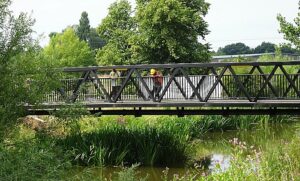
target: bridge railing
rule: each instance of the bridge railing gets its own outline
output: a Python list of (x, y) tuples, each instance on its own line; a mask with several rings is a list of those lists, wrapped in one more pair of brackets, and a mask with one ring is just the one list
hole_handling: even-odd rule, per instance
[[(263, 62), (241, 63), (216, 63), (194, 64), (178, 64), (156, 65), (115, 66), (97, 67), (68, 68), (64, 69), (65, 74), (74, 73), (82, 74), (80, 78), (75, 76), (71, 78), (60, 79), (61, 87), (46, 95), (44, 101), (49, 103), (56, 102), (73, 102), (78, 101), (83, 102), (90, 101), (114, 103), (116, 102), (145, 101), (155, 102), (174, 101), (191, 101), (208, 102), (211, 100), (245, 100), (251, 102), (255, 102), (262, 99), (267, 99), (272, 100), (277, 99), (296, 100), (300, 100), (300, 61), (293, 61), (289, 62)], [(158, 96), (153, 95), (153, 77), (147, 75), (151, 68), (156, 68), (164, 74), (161, 89)], [(113, 68), (122, 71), (122, 76), (115, 81), (117, 87), (113, 88), (112, 84), (112, 80), (108, 75)]]

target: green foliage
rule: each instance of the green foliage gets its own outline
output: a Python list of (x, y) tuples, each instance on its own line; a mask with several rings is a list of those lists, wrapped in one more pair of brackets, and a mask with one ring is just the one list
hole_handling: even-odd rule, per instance
[(281, 47), (275, 47), (275, 55), (263, 55), (258, 58), (258, 61), (263, 61), (261, 62), (270, 61), (288, 61), (293, 59), (293, 58), (282, 54)]
[(34, 23), (34, 21), (24, 13), (22, 13), (16, 17), (12, 15), (12, 12), (8, 9), (11, 2), (10, 0), (1, 0), (0, 3), (0, 40), (0, 58), (1, 68), (0, 66), (1, 75), (3, 75), (5, 67), (10, 63), (10, 58), (21, 52), (23, 52), (27, 47), (32, 46), (33, 42), (31, 38), (31, 33), (33, 32), (31, 28)]
[[(186, 159), (187, 142), (179, 139), (173, 134), (185, 134), (179, 132), (175, 133), (171, 132), (172, 128), (160, 128), (150, 127), (146, 125), (142, 127), (132, 125), (127, 127), (117, 124), (111, 124), (105, 126), (94, 132), (71, 135), (62, 141), (62, 143), (67, 150), (75, 150), (75, 160), (78, 164), (85, 165), (115, 165), (140, 163), (143, 165), (183, 165)], [(172, 158), (178, 158), (175, 160)]]
[(235, 43), (227, 45), (223, 48), (219, 48), (218, 53), (218, 54), (225, 55), (235, 55), (244, 54), (248, 54), (252, 53), (252, 50), (247, 46), (243, 43)]
[(79, 21), (79, 25), (76, 29), (76, 34), (79, 38), (79, 39), (84, 41), (87, 42), (92, 50), (98, 49), (104, 46), (105, 45), (105, 41), (99, 37), (99, 36), (97, 33), (95, 28), (91, 28), (89, 23), (88, 14), (86, 11), (82, 12), (81, 17)]
[[(219, 48), (216, 53), (214, 52), (211, 54), (216, 55), (233, 55), (237, 54), (264, 53), (275, 53), (279, 51), (283, 54), (298, 54), (299, 52), (298, 50), (294, 48), (289, 44), (284, 44), (276, 45), (272, 43), (268, 42), (262, 42), (261, 44), (254, 48), (253, 49), (243, 43), (238, 43), (226, 45), (227, 46)], [(238, 60), (234, 60), (234, 62), (239, 61), (251, 61), (251, 59), (247, 60), (247, 58), (241, 57), (237, 57)], [(272, 56), (271, 54), (270, 57)], [(271, 60), (273, 59), (268, 59)]]
[(233, 145), (233, 151), (230, 168), (225, 171), (221, 171), (211, 175), (197, 179), (198, 180), (236, 180), (296, 180), (299, 178), (299, 174), (300, 166), (299, 168), (300, 158), (297, 150), (300, 139), (297, 137), (291, 139), (290, 143), (282, 141), (281, 146), (267, 149), (263, 151), (259, 148), (255, 148), (254, 146), (249, 146), (245, 143), (238, 140), (235, 140), (231, 142)]
[(291, 46), (290, 44), (281, 44), (280, 47), (281, 52), (284, 54), (299, 54), (299, 51)]
[[(294, 23), (291, 23), (287, 21), (285, 17), (283, 17), (280, 13), (277, 17), (278, 22), (279, 20), (280, 26), (280, 32), (284, 34), (284, 38), (297, 48), (298, 52), (300, 49), (300, 38), (299, 40), (300, 34), (300, 14), (298, 11), (298, 16), (294, 19)], [(299, 2), (299, 8), (300, 6), (300, 0)]]
[(18, 117), (22, 116), (25, 111), (24, 107), (25, 103), (31, 104), (33, 105), (41, 101), (42, 95), (49, 88), (48, 81), (52, 74), (47, 65), (47, 63), (42, 63), (44, 59), (39, 53), (40, 51), (39, 47), (31, 37), (33, 21), (26, 14), (22, 13), (16, 17), (8, 9), (11, 2), (10, 0), (2, 0), (0, 3), (0, 45), (1, 49), (0, 54), (0, 112), (0, 142), (5, 138), (4, 134), (8, 133), (10, 128), (15, 124)]
[(72, 165), (68, 161), (68, 153), (63, 151), (62, 149), (57, 146), (54, 140), (47, 138), (43, 138), (39, 137), (39, 134), (32, 130), (21, 125), (17, 125), (10, 135), (5, 141), (0, 143), (0, 180), (22, 180), (26, 181), (37, 180), (54, 180), (61, 179), (65, 171)]
[(95, 65), (92, 51), (90, 49), (87, 43), (83, 41), (80, 41), (79, 39), (72, 28), (67, 28), (64, 32), (60, 34), (56, 34), (56, 35), (52, 37), (48, 46), (44, 48), (44, 54), (46, 58), (50, 61), (53, 66), (58, 67), (71, 67), (86, 66), (90, 66)]
[(96, 51), (97, 50), (105, 46), (106, 42), (102, 39), (100, 37), (97, 32), (95, 28), (92, 28), (91, 27), (89, 36), (88, 41), (89, 45), (91, 48), (91, 49)]
[(130, 167), (126, 168), (126, 167), (121, 170), (121, 171), (117, 173), (117, 176), (116, 181), (145, 181), (147, 180), (147, 176), (146, 178), (138, 178), (136, 168), (140, 165), (133, 165)]
[(102, 20), (102, 22), (97, 30), (101, 38), (103, 38), (108, 44), (99, 50), (96, 57), (98, 64), (103, 65), (109, 65), (132, 64), (136, 64), (131, 60), (130, 39), (134, 33), (135, 23), (131, 13), (132, 13), (131, 6), (127, 0), (122, 0), (114, 3), (110, 6), (108, 16)]
[(137, 10), (136, 17), (138, 28), (138, 32), (132, 39), (133, 44), (132, 47), (133, 54), (135, 59), (152, 63), (173, 63), (204, 62), (209, 60), (209, 55), (208, 53), (209, 45), (200, 43), (198, 39), (205, 39), (205, 36), (208, 34), (207, 25), (203, 18), (207, 13), (209, 6), (210, 5), (203, 0), (151, 0), (153, 1), (145, 0), (137, 0)]
[(283, 120), (282, 118), (275, 119), (268, 116), (234, 116), (226, 118), (219, 116), (190, 116), (181, 118), (166, 116), (155, 117), (143, 117), (143, 119), (133, 119), (130, 117), (121, 117), (114, 119), (114, 117), (108, 117), (100, 119), (85, 119), (80, 123), (80, 134), (76, 133), (70, 134), (59, 142), (66, 150), (74, 150), (74, 163), (81, 165), (110, 166), (111, 165), (130, 165), (136, 163), (148, 166), (175, 166), (187, 164), (191, 157), (191, 153), (193, 149), (191, 141), (195, 139), (201, 139), (205, 133), (216, 131), (222, 131), (240, 129), (251, 129), (272, 122), (279, 122)]
[(84, 115), (89, 115), (89, 113), (87, 109), (80, 104), (71, 104), (73, 105), (68, 105), (64, 107), (62, 107), (58, 110), (54, 112), (53, 111), (53, 115), (57, 117), (60, 122), (64, 125), (65, 129), (69, 129), (72, 135), (73, 134), (80, 134), (81, 130), (80, 131), (80, 126), (78, 122)]
[(253, 51), (253, 53), (274, 53), (275, 51), (275, 49), (276, 45), (272, 43), (268, 42), (262, 42), (260, 46), (259, 44)]
[(82, 12), (81, 17), (79, 22), (80, 22), (78, 27), (76, 33), (80, 40), (87, 41), (90, 33), (90, 26), (87, 12), (83, 11), (85, 12)]

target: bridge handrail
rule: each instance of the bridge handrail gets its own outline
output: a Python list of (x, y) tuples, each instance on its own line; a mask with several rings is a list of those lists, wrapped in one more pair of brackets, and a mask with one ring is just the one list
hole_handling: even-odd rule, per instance
[(130, 65), (124, 65), (104, 66), (100, 66), (80, 67), (69, 67), (63, 68), (61, 69), (65, 72), (73, 72), (94, 71), (104, 71), (114, 69), (149, 69), (154, 68), (158, 69), (163, 68), (203, 68), (216, 67), (237, 66), (277, 66), (296, 65), (300, 65), (300, 61), (298, 60), (293, 60), (295, 61), (291, 61), (261, 62), (230, 62), (232, 63), (224, 62), (218, 63), (214, 62), (210, 63), (187, 63), (167, 64), (150, 64)]

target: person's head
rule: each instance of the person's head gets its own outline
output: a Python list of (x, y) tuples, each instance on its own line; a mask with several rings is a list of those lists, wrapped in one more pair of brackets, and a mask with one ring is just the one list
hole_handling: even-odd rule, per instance
[(156, 71), (155, 69), (151, 69), (150, 71), (150, 75), (153, 75), (157, 72)]
[(116, 72), (116, 69), (112, 69), (113, 72)]

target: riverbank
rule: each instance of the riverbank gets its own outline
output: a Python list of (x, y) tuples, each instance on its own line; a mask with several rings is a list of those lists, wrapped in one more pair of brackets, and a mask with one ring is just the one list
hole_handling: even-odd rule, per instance
[[(284, 145), (279, 148), (272, 145), (272, 149), (265, 149), (271, 146), (262, 145), (263, 142), (271, 142), (266, 138), (284, 138), (276, 133), (282, 133), (271, 129), (272, 125), (280, 125), (297, 121), (286, 117), (277, 118), (265, 116), (247, 116), (226, 118), (217, 116), (198, 117), (194, 116), (181, 118), (165, 116), (153, 116), (139, 118), (129, 117), (114, 117), (97, 118), (86, 117), (78, 121), (68, 122), (68, 126), (51, 118), (44, 118), (49, 125), (41, 130), (33, 130), (27, 126), (20, 124), (0, 146), (1, 152), (0, 158), (2, 165), (0, 169), (1, 178), (8, 180), (22, 178), (22, 180), (31, 180), (37, 178), (48, 180), (59, 178), (64, 180), (80, 178), (80, 180), (99, 179), (92, 170), (101, 167), (121, 166), (119, 170), (109, 172), (112, 178), (117, 179), (125, 176), (131, 178), (144, 177), (144, 174), (137, 174), (138, 168), (122, 169), (122, 166), (130, 166), (135, 163), (139, 163), (139, 168), (147, 168), (143, 166), (158, 166), (166, 172), (166, 167), (189, 168), (193, 168), (189, 174), (183, 174), (182, 169), (178, 174), (182, 179), (195, 176), (199, 179), (225, 179), (242, 177), (252, 171), (246, 169), (241, 171), (239, 165), (231, 164), (229, 169), (219, 174), (211, 175), (210, 171), (200, 165), (193, 165), (201, 162), (205, 156), (213, 155), (212, 150), (222, 149), (230, 151), (222, 153), (230, 156), (231, 160), (238, 160), (233, 163), (241, 163), (246, 164), (245, 159), (249, 153), (249, 160), (256, 158), (258, 153), (264, 156), (258, 161), (265, 164), (252, 170), (254, 175), (261, 168), (260, 172), (269, 172), (260, 175), (263, 176), (272, 175), (276, 169), (284, 169), (288, 158), (294, 160), (289, 165), (288, 175), (297, 176), (300, 166), (295, 162), (300, 160), (300, 156), (295, 153), (299, 139), (298, 135), (288, 136), (289, 140), (276, 139), (275, 144)], [(236, 130), (246, 130), (252, 139), (248, 139), (240, 133), (236, 135), (228, 136), (228, 133), (232, 133)], [(82, 166), (80, 174), (71, 174), (76, 165)], [(255, 138), (256, 130), (260, 130), (264, 135)], [(239, 150), (244, 141), (247, 145), (247, 149)], [(276, 174), (275, 177), (282, 178), (288, 173)], [(233, 144), (228, 142), (236, 137), (240, 137)], [(175, 173), (169, 168), (169, 179)], [(282, 158), (278, 155), (283, 154), (289, 154)], [(163, 180), (165, 174), (161, 173), (160, 178)], [(247, 162), (248, 166), (255, 162)], [(266, 164), (272, 161), (272, 165)], [(218, 162), (214, 165), (218, 168)], [(297, 129), (293, 130), (297, 134)], [(204, 177), (200, 177), (203, 173)]]

